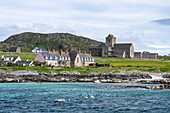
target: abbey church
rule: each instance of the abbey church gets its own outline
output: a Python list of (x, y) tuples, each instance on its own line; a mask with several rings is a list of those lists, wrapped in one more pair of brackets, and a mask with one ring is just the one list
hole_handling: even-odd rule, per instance
[(106, 43), (103, 43), (95, 47), (93, 47), (89, 48), (89, 51), (91, 51), (91, 55), (93, 56), (104, 57), (115, 57), (130, 58), (134, 58), (134, 48), (132, 43), (116, 43), (116, 37), (112, 36), (114, 35), (109, 34), (106, 38)]

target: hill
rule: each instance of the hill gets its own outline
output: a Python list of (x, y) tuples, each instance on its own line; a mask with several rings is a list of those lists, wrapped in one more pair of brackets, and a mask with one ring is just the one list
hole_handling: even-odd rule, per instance
[(4, 41), (2, 43), (10, 44), (13, 45), (25, 48), (27, 51), (31, 51), (34, 47), (41, 47), (52, 50), (53, 49), (59, 50), (60, 49), (66, 50), (66, 49), (70, 51), (77, 51), (78, 49), (83, 50), (87, 50), (92, 46), (99, 45), (97, 44), (103, 43), (85, 37), (73, 35), (74, 34), (64, 33), (54, 33), (46, 34), (38, 33), (26, 32), (24, 33), (13, 35), (8, 38)]

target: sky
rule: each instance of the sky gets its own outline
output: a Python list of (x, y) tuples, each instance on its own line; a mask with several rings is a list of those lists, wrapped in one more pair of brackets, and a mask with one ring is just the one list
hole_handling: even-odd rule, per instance
[(170, 0), (0, 0), (0, 41), (3, 41), (12, 35), (17, 34), (24, 32), (47, 33), (69, 33), (74, 34), (80, 36), (84, 36), (98, 41), (105, 42), (105, 38), (109, 34), (113, 34), (117, 39), (117, 43), (133, 43), (135, 51), (139, 52), (145, 51), (156, 52), (162, 55), (166, 55), (170, 53)]

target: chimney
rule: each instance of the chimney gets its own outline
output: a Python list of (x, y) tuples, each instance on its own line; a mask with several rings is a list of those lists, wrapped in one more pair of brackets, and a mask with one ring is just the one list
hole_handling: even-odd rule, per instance
[(53, 49), (53, 53), (55, 53), (55, 49)]
[(50, 52), (50, 50), (48, 49), (49, 54)]
[(84, 51), (85, 56), (86, 55), (86, 51)]
[(68, 50), (66, 48), (66, 54), (68, 54)]
[(62, 49), (60, 49), (59, 53), (61, 54), (62, 53)]
[(42, 51), (41, 47), (39, 52), (43, 52)]

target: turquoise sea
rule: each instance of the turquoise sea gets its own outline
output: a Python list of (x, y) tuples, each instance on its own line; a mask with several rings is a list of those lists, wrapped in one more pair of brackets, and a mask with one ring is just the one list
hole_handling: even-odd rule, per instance
[[(43, 112), (46, 113), (50, 112), (77, 113), (170, 113), (170, 90), (157, 90), (139, 89), (141, 88), (136, 89), (132, 88), (128, 89), (115, 88), (111, 86), (118, 85), (131, 85), (129, 84), (117, 84), (109, 83), (105, 84), (81, 83), (44, 83), (40, 84), (36, 83), (0, 83), (0, 113), (39, 113)], [(54, 100), (57, 99), (66, 99), (66, 102), (55, 103)], [(95, 97), (92, 100), (91, 98), (85, 99), (86, 96), (90, 97), (91, 95)], [(70, 101), (67, 100), (70, 99)]]

